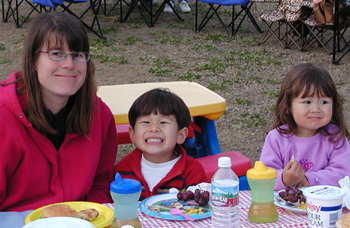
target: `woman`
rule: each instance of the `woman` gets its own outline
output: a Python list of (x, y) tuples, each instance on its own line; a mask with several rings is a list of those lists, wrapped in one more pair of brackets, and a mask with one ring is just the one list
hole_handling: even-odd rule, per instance
[(78, 19), (66, 13), (52, 12), (48, 14), (40, 14), (31, 24), (24, 45), (24, 54), (22, 71), (12, 73), (9, 78), (0, 84), (0, 141), (1, 145), (0, 156), (0, 211), (22, 211), (36, 208), (49, 204), (58, 202), (83, 200), (103, 203), (112, 202), (109, 191), (109, 185), (113, 178), (113, 167), (117, 151), (116, 133), (113, 115), (107, 106), (96, 95), (96, 87), (94, 79), (95, 68), (90, 56), (87, 32)]

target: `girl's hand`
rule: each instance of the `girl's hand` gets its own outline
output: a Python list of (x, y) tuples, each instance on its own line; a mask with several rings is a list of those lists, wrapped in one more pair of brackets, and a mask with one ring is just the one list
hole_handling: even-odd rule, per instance
[(283, 183), (287, 186), (291, 187), (295, 185), (298, 185), (299, 183), (304, 185), (305, 184), (304, 179), (306, 179), (305, 176), (305, 172), (298, 162), (294, 161), (289, 161), (285, 166), (283, 169), (282, 177)]
[(307, 178), (304, 176), (303, 180), (297, 184), (297, 187), (309, 187), (309, 183)]

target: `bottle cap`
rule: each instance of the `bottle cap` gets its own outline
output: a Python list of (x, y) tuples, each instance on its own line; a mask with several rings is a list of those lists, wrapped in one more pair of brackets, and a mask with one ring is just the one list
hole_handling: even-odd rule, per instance
[(220, 157), (218, 160), (218, 166), (221, 167), (231, 167), (231, 158), (229, 157)]
[(115, 178), (115, 179), (110, 185), (110, 191), (115, 193), (122, 194), (130, 194), (135, 193), (141, 191), (141, 184), (139, 181), (127, 178), (122, 178), (119, 173), (116, 173)]
[(262, 161), (256, 161), (253, 168), (249, 169), (246, 174), (247, 178), (252, 179), (272, 179), (277, 177), (277, 172), (274, 168), (266, 167)]

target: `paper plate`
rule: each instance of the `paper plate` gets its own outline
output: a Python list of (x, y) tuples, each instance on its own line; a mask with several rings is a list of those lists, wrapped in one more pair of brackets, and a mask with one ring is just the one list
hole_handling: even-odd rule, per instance
[(22, 227), (25, 228), (45, 228), (56, 227), (75, 228), (94, 228), (94, 226), (89, 222), (85, 220), (77, 218), (67, 217), (53, 217), (51, 218), (39, 219), (31, 222)]
[[(108, 207), (101, 204), (91, 202), (79, 201), (70, 201), (72, 202), (68, 202), (56, 203), (57, 204), (62, 204), (70, 206), (70, 207), (79, 212), (80, 211), (86, 209), (93, 208), (99, 212), (99, 214), (97, 218), (90, 222), (97, 228), (101, 228), (109, 226), (113, 221), (114, 217), (114, 211)], [(51, 205), (44, 206), (35, 210), (28, 215), (25, 219), (25, 224), (42, 218), (42, 211), (44, 208), (56, 204), (49, 204)]]
[(279, 192), (284, 191), (286, 190), (282, 190), (274, 192), (274, 201), (275, 205), (283, 208), (289, 211), (291, 211), (297, 213), (307, 214), (307, 209), (298, 208), (298, 207), (300, 204), (299, 203), (291, 204), (288, 203), (279, 196)]
[(171, 193), (167, 194), (161, 194), (153, 196), (143, 200), (139, 205), (140, 210), (144, 213), (150, 216), (163, 219), (174, 220), (186, 220), (185, 218), (179, 215), (174, 215), (170, 214), (171, 204), (178, 202), (182, 204), (184, 208), (189, 208), (189, 207), (197, 209), (198, 208), (202, 208), (202, 213), (197, 214), (193, 214), (190, 216), (194, 219), (201, 219), (211, 217), (211, 211), (208, 204), (200, 206), (192, 200), (186, 202), (177, 200), (177, 193)]

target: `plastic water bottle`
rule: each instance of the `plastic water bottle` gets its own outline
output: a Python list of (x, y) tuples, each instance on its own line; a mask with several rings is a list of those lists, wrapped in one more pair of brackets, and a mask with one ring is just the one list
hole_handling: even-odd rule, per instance
[(234, 228), (239, 227), (239, 180), (237, 176), (231, 168), (231, 159), (228, 157), (220, 157), (218, 160), (218, 169), (212, 178), (211, 183), (211, 194), (212, 226), (214, 228)]

